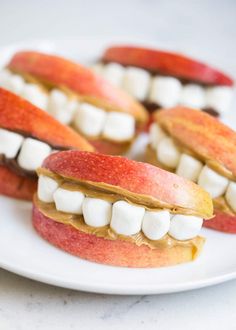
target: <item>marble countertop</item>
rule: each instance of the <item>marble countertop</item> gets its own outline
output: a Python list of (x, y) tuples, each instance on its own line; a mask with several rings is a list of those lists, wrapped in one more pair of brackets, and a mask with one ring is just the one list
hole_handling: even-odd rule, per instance
[[(56, 39), (72, 37), (90, 37), (108, 35), (112, 36), (131, 35), (152, 38), (160, 45), (198, 55), (216, 65), (221, 62), (221, 67), (236, 77), (236, 67), (235, 63), (236, 55), (236, 2), (232, 0), (202, 0), (198, 1), (180, 0), (173, 1), (159, 0), (146, 1), (142, 0), (96, 1), (57, 0), (46, 1), (14, 0), (10, 1), (1, 0), (0, 5), (0, 46), (13, 42), (35, 38), (43, 38)], [(155, 296), (112, 296), (83, 293), (54, 287), (29, 280), (0, 269), (0, 330), (9, 330), (48, 329), (52, 330), (69, 329), (141, 329), (210, 329), (235, 329), (236, 319), (236, 280), (212, 287), (183, 293)]]

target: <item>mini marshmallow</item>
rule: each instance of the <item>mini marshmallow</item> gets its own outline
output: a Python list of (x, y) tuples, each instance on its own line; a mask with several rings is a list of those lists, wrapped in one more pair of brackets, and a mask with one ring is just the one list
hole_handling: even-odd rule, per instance
[(200, 161), (195, 158), (191, 156), (186, 154), (182, 154), (180, 157), (179, 163), (176, 172), (176, 174), (187, 179), (192, 181), (197, 182), (199, 175), (202, 169), (203, 165)]
[(117, 63), (107, 63), (109, 64), (105, 65), (102, 73), (103, 78), (107, 80), (114, 85), (119, 87), (121, 85), (125, 72), (125, 68), (121, 65)]
[(230, 182), (230, 183), (227, 189), (225, 197), (227, 202), (234, 212), (236, 212), (236, 183), (234, 182)]
[(41, 109), (46, 110), (48, 102), (48, 98), (47, 94), (42, 91), (41, 90), (37, 85), (33, 84), (25, 84), (25, 86), (22, 92), (21, 96), (33, 104)]
[(74, 123), (77, 129), (78, 129), (83, 133), (88, 136), (94, 137), (98, 136), (102, 133), (105, 123), (107, 115), (107, 113), (103, 110), (90, 104), (84, 103), (79, 105), (79, 107), (76, 112), (75, 116)]
[(149, 89), (151, 78), (150, 73), (147, 71), (143, 69), (134, 67), (128, 67), (125, 71), (122, 87), (130, 94), (134, 97), (141, 101), (145, 100), (147, 96)]
[(153, 122), (150, 126), (149, 134), (149, 138), (150, 144), (153, 149), (157, 149), (156, 148), (158, 144), (163, 138), (167, 137), (167, 136), (160, 126), (158, 124), (154, 123)]
[(113, 230), (118, 234), (126, 235), (126, 236), (130, 235), (134, 235), (141, 231), (142, 222), (145, 211), (146, 210), (142, 207), (132, 205), (127, 202), (123, 201), (118, 201), (113, 204), (112, 213), (111, 223), (110, 225)]
[(9, 77), (8, 81), (5, 84), (5, 88), (10, 91), (18, 95), (21, 95), (25, 87), (25, 83), (23, 78), (22, 77), (18, 75), (13, 74)]
[(61, 91), (57, 89), (53, 89), (50, 93), (48, 101), (48, 112), (55, 118), (62, 123), (67, 125), (71, 123), (72, 120), (75, 112), (79, 105), (75, 100), (69, 101), (69, 100), (66, 94)]
[(86, 197), (83, 202), (82, 208), (83, 212), (84, 220), (87, 225), (95, 227), (100, 227), (105, 226), (109, 224), (111, 220), (112, 208), (112, 203), (109, 202), (101, 199), (95, 198), (90, 198)]
[(170, 107), (174, 106), (178, 104), (181, 96), (182, 87), (181, 83), (178, 79), (171, 77), (162, 77), (158, 76), (160, 77), (154, 77), (152, 81), (149, 99), (150, 101), (155, 103), (163, 107)]
[(51, 150), (50, 146), (47, 144), (41, 141), (36, 140), (31, 138), (26, 138), (23, 143), (17, 160), (19, 165), (24, 169), (31, 171), (35, 170), (39, 167), (40, 167), (44, 159), (50, 154)]
[(107, 114), (107, 118), (103, 132), (104, 137), (105, 137), (112, 140), (119, 141), (125, 141), (129, 140), (133, 138), (135, 134), (135, 122), (134, 118), (130, 115), (125, 113), (115, 112), (110, 112)]
[(226, 113), (229, 109), (231, 102), (233, 94), (233, 92), (232, 88), (224, 86), (217, 86), (215, 87), (210, 87), (207, 89), (206, 96), (206, 107), (211, 108), (212, 108), (222, 114)]
[(38, 185), (38, 196), (40, 200), (47, 203), (51, 203), (54, 201), (53, 196), (54, 193), (58, 187), (59, 186), (57, 182), (51, 178), (43, 175), (41, 175), (39, 176)]
[(103, 69), (104, 67), (102, 63), (97, 63), (93, 64), (90, 68), (94, 73), (98, 75), (102, 75), (103, 73)]
[(76, 214), (82, 214), (82, 205), (85, 197), (84, 194), (78, 191), (72, 191), (61, 188), (59, 188), (54, 192), (53, 197), (56, 207), (57, 210), (62, 212)]
[(206, 105), (206, 95), (205, 90), (202, 86), (195, 84), (188, 84), (184, 86), (183, 87), (181, 95), (180, 104), (191, 107), (196, 108), (204, 108)]
[(142, 226), (142, 230), (146, 237), (150, 239), (151, 240), (158, 240), (160, 239), (168, 233), (170, 225), (170, 213), (167, 211), (146, 211), (143, 220)]
[(0, 71), (0, 86), (6, 88), (6, 87), (8, 83), (11, 79), (12, 74), (11, 73), (9, 70), (5, 69), (4, 69)]
[(210, 194), (212, 198), (216, 198), (224, 194), (226, 190), (229, 183), (229, 180), (221, 175), (217, 173), (207, 166), (204, 166), (199, 176), (198, 180), (198, 184)]
[(15, 158), (23, 142), (24, 138), (19, 134), (3, 129), (0, 128), (0, 154), (2, 154), (7, 158), (11, 159)]
[(158, 145), (157, 148), (156, 153), (157, 151), (157, 158), (161, 163), (170, 168), (176, 168), (179, 162), (180, 156), (181, 155), (178, 149), (175, 145), (172, 139), (168, 137), (164, 138), (163, 138)]
[(186, 240), (191, 239), (197, 236), (199, 233), (201, 229), (203, 221), (203, 219), (199, 217), (195, 216), (183, 215), (178, 214), (173, 216), (170, 222), (170, 224), (169, 235), (175, 239), (180, 240)]

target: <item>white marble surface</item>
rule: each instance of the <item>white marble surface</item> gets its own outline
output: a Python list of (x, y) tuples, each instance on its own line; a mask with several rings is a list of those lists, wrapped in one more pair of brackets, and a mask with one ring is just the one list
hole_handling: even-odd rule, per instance
[[(152, 38), (160, 45), (175, 49), (184, 51), (207, 60), (216, 65), (220, 62), (222, 68), (236, 76), (236, 67), (235, 63), (236, 53), (236, 4), (235, 0), (192, 1), (188, 0), (170, 1), (139, 0), (99, 1), (76, 1), (44, 0), (38, 1), (24, 0), (0, 0), (0, 45), (25, 39), (40, 38), (55, 38), (82, 37), (131, 35)], [(53, 287), (25, 279), (0, 269), (0, 330), (6, 330), (17, 329), (21, 330), (36, 329), (113, 329), (210, 329), (235, 329), (236, 319), (236, 280), (224, 284), (208, 288), (184, 293), (156, 296), (110, 296), (82, 293)]]

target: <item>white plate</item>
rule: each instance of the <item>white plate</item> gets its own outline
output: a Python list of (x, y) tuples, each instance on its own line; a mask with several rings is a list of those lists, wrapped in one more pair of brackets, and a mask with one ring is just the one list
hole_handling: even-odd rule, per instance
[[(202, 235), (206, 237), (207, 241), (202, 254), (199, 259), (191, 263), (172, 267), (157, 269), (132, 269), (107, 266), (85, 261), (70, 255), (52, 246), (37, 235), (31, 224), (31, 203), (19, 201), (0, 196), (0, 267), (32, 279), (63, 287), (93, 292), (116, 294), (154, 294), (175, 292), (198, 288), (226, 281), (236, 277), (236, 260), (234, 252), (236, 248), (236, 236), (220, 233), (205, 229), (202, 230)], [(10, 55), (20, 48), (37, 49), (49, 52), (56, 52), (84, 62), (93, 60), (106, 45), (112, 42), (120, 42), (128, 39), (122, 38), (110, 40), (87, 39), (80, 40), (68, 40), (54, 42), (46, 41), (26, 43), (4, 47), (1, 51), (1, 66), (7, 61)], [(224, 119), (234, 126), (233, 113)], [(136, 147), (136, 152), (143, 144), (145, 139), (141, 139)]]

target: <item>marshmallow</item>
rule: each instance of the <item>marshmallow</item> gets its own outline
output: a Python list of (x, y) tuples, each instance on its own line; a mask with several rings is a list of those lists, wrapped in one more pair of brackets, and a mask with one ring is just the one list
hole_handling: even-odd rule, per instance
[(118, 201), (113, 204), (111, 223), (110, 225), (113, 230), (118, 234), (127, 235), (133, 235), (138, 233), (141, 230), (143, 215), (144, 217), (145, 209), (142, 207), (132, 205), (127, 202), (123, 201)]
[(53, 89), (50, 93), (48, 101), (48, 112), (55, 118), (62, 123), (67, 125), (70, 124), (73, 118), (75, 112), (79, 105), (76, 101), (69, 101), (68, 98), (65, 93), (57, 89)]
[(82, 205), (85, 197), (84, 194), (78, 191), (72, 191), (61, 188), (59, 188), (54, 192), (53, 197), (56, 207), (57, 210), (62, 212), (76, 214), (82, 214)]
[(37, 85), (33, 84), (26, 84), (22, 92), (21, 96), (33, 104), (41, 109), (46, 110), (48, 102), (48, 98), (47, 94), (42, 91), (41, 90)]
[(142, 230), (146, 237), (150, 239), (151, 240), (158, 240), (165, 236), (169, 230), (170, 224), (170, 213), (167, 211), (146, 211), (143, 220), (142, 226)]
[(100, 227), (108, 225), (110, 223), (112, 210), (112, 205), (111, 203), (101, 199), (95, 198), (90, 198), (86, 197), (83, 202), (82, 208), (83, 212), (84, 220), (87, 225), (95, 227)]
[(199, 176), (198, 180), (198, 184), (203, 188), (210, 194), (212, 198), (216, 198), (224, 194), (226, 190), (229, 183), (229, 180), (214, 171), (207, 166), (204, 166)]
[(124, 141), (129, 140), (133, 138), (135, 134), (135, 122), (134, 118), (130, 115), (125, 113), (115, 112), (110, 112), (107, 114), (107, 118), (103, 132), (104, 137), (105, 137), (112, 140), (119, 141)]
[(230, 106), (233, 94), (233, 92), (232, 88), (224, 86), (218, 86), (214, 87), (210, 87), (207, 89), (206, 96), (206, 107), (212, 108), (222, 114), (226, 113), (228, 110)]
[(1, 87), (6, 88), (6, 87), (8, 83), (11, 79), (12, 74), (11, 73), (9, 70), (5, 69), (4, 69), (0, 71), (0, 85)]
[(98, 136), (102, 133), (105, 123), (106, 117), (107, 115), (105, 111), (101, 109), (90, 104), (84, 103), (79, 105), (79, 107), (76, 112), (74, 123), (77, 129), (81, 132), (88, 136), (94, 137)]
[(58, 188), (58, 184), (56, 181), (49, 177), (42, 175), (39, 176), (38, 185), (38, 196), (40, 200), (47, 203), (51, 203), (54, 201), (53, 198), (53, 194), (56, 190)]
[(107, 80), (111, 83), (116, 86), (120, 86), (124, 77), (125, 69), (124, 67), (117, 63), (107, 63), (109, 64), (105, 65), (102, 73), (103, 78)]
[(181, 155), (178, 149), (175, 145), (172, 139), (168, 137), (166, 137), (161, 140), (157, 147), (157, 158), (161, 163), (170, 168), (176, 168), (179, 162), (180, 156)]
[(103, 71), (103, 67), (104, 68), (102, 63), (97, 63), (93, 64), (90, 68), (94, 73), (98, 75), (102, 75)]
[(6, 82), (5, 84), (5, 88), (10, 91), (18, 95), (21, 95), (25, 87), (25, 83), (22, 77), (18, 75), (12, 74)]
[(2, 154), (6, 156), (4, 157), (11, 159), (15, 158), (23, 142), (24, 138), (19, 134), (0, 128), (0, 154)]
[(191, 239), (197, 236), (199, 233), (201, 229), (203, 221), (203, 219), (199, 217), (195, 216), (183, 215), (178, 214), (173, 216), (170, 222), (170, 227), (169, 232), (168, 232), (170, 236), (178, 240), (186, 240)]
[(181, 95), (180, 104), (191, 107), (196, 108), (204, 108), (206, 105), (206, 99), (205, 90), (202, 86), (195, 84), (188, 84), (184, 86), (183, 87)]
[(234, 212), (236, 212), (236, 183), (234, 182), (230, 182), (230, 183), (227, 189), (225, 197), (227, 202)]
[(155, 103), (163, 107), (170, 107), (174, 106), (178, 104), (181, 96), (182, 86), (179, 80), (175, 78), (171, 77), (155, 77), (152, 81), (149, 99), (150, 101)]
[(176, 174), (189, 180), (196, 182), (202, 169), (203, 165), (200, 161), (195, 158), (191, 156), (186, 154), (182, 154), (180, 157), (179, 163), (176, 172)]
[(30, 138), (26, 138), (23, 143), (17, 161), (18, 159), (18, 164), (23, 168), (30, 171), (36, 170), (39, 166), (40, 167), (44, 159), (50, 154), (51, 150), (50, 146), (47, 144), (43, 142)]
[(145, 100), (147, 96), (149, 89), (151, 78), (150, 73), (147, 71), (143, 69), (134, 67), (128, 67), (125, 72), (122, 87), (130, 94), (134, 97), (141, 101)]
[(163, 138), (167, 136), (165, 133), (159, 125), (155, 123), (150, 124), (149, 137), (150, 144), (153, 149), (157, 149), (156, 148), (158, 144)]

